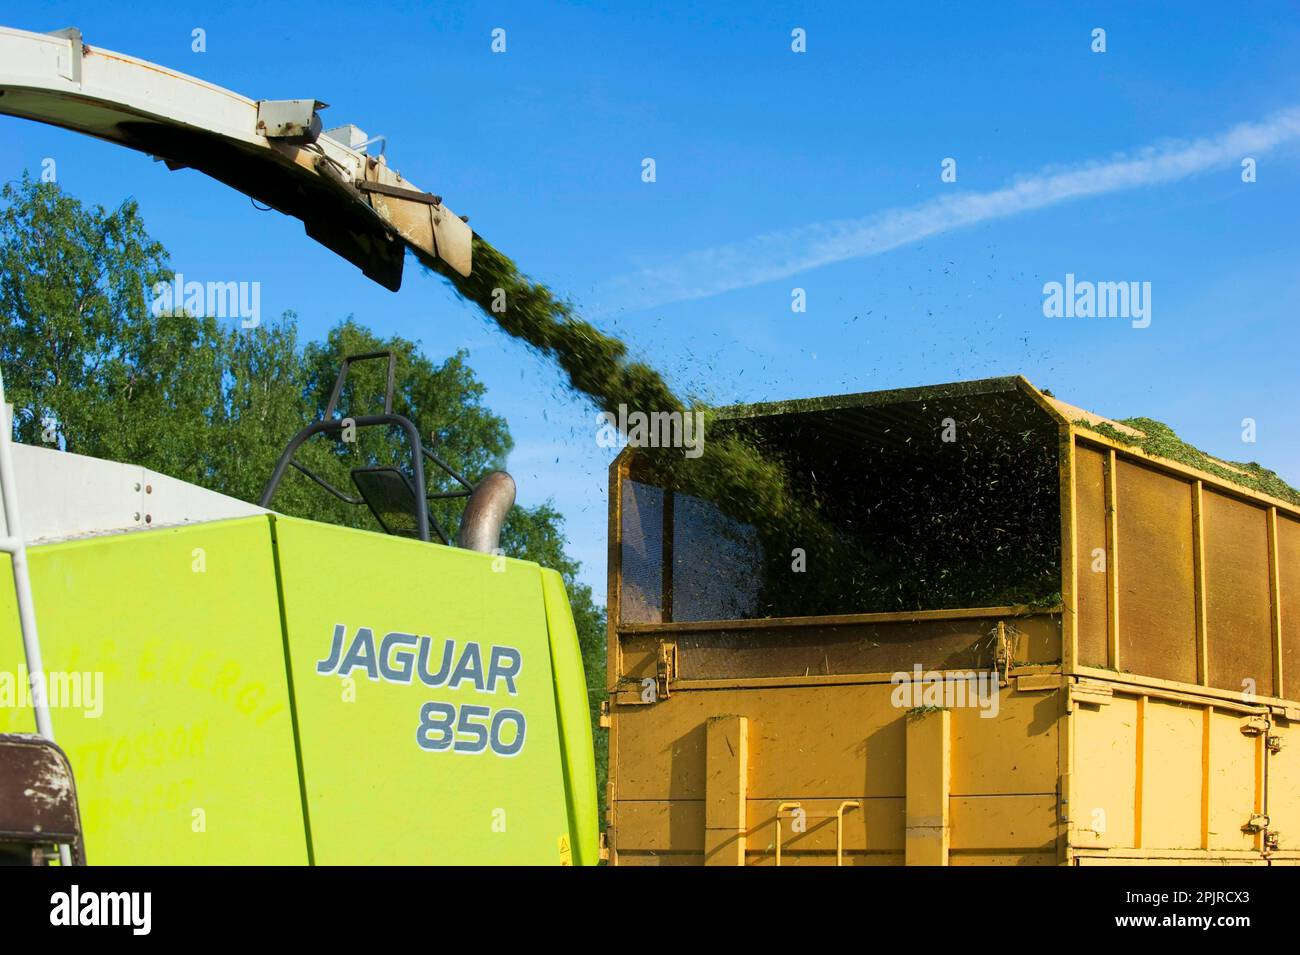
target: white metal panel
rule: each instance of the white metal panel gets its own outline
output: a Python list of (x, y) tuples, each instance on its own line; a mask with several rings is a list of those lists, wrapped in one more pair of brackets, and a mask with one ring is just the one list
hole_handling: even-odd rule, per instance
[(11, 447), (23, 535), (29, 543), (247, 516), (267, 512), (262, 508), (140, 467), (50, 449), (14, 443)]
[[(0, 87), (57, 93), (108, 103), (143, 117), (163, 118), (205, 129), (249, 143), (265, 145), (265, 138), (256, 135), (257, 102), (199, 79), (130, 56), (97, 48), (87, 48), (83, 56), (80, 36), (56, 36), (0, 27)], [(80, 57), (81, 83), (72, 80), (74, 60)]]

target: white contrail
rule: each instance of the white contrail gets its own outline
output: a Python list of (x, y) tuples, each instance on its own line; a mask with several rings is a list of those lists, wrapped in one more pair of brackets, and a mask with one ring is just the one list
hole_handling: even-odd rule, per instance
[(593, 297), (602, 312), (616, 308), (632, 310), (705, 297), (774, 280), (831, 263), (878, 254), (950, 230), (1049, 206), (1063, 201), (1178, 180), (1219, 166), (1234, 165), (1300, 136), (1300, 108), (1290, 108), (1256, 123), (1243, 123), (1215, 137), (1163, 143), (1145, 148), (1136, 154), (1065, 169), (1047, 169), (998, 190), (941, 197), (912, 206), (893, 208), (861, 218), (827, 221), (687, 253), (662, 266), (647, 267), (602, 283)]

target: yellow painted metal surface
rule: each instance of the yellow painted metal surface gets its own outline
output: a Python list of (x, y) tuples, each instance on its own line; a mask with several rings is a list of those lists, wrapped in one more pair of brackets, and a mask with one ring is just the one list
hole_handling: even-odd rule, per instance
[[(802, 821), (783, 813), (782, 865), (834, 864), (840, 839), (846, 865), (903, 864), (908, 823), (909, 721), (905, 711), (891, 705), (888, 679), (874, 683), (674, 692), (656, 705), (617, 705), (612, 773), (616, 778), (613, 844), (620, 864), (699, 864), (707, 860), (709, 839), (723, 841), (706, 827), (710, 796), (718, 791), (712, 767), (726, 766), (730, 794), (736, 790), (727, 761), (710, 744), (721, 740), (728, 721), (743, 713), (747, 724), (746, 864), (775, 864), (777, 806), (797, 801), (804, 812)], [(1057, 751), (1055, 720), (1040, 717), (1056, 710), (1054, 691), (1007, 695), (997, 718), (983, 720), (973, 711), (935, 715), (917, 725), (950, 721), (951, 861), (955, 864), (1055, 860)], [(839, 825), (836, 814), (844, 800), (859, 800), (862, 808), (846, 810)], [(1030, 792), (1018, 791), (1016, 778), (1024, 780)]]
[(1270, 740), (1265, 740), (1264, 751), (1267, 762), (1266, 806), (1272, 828), (1280, 834), (1278, 849), (1270, 857), (1276, 863), (1300, 864), (1300, 793), (1300, 712), (1292, 711), (1291, 719), (1287, 719), (1275, 713), (1271, 715)]
[(944, 865), (948, 863), (951, 833), (950, 812), (952, 732), (950, 710), (915, 714), (906, 722), (906, 798), (905, 860), (907, 865)]
[(748, 779), (748, 719), (738, 716), (717, 716), (709, 719), (706, 724), (705, 845), (706, 864), (715, 865), (744, 865), (746, 850), (746, 806)]
[[(668, 622), (637, 604), (625, 615), (620, 534), (635, 523), (622, 514), (632, 451), (611, 467), (609, 661), (611, 728), (609, 843), (614, 864), (778, 864), (793, 865), (1011, 864), (1015, 865), (1300, 864), (1300, 539), (1300, 509), (1178, 463), (1157, 459), (1094, 430), (1098, 418), (1072, 414), (1020, 381), (1060, 432), (1061, 602), (1055, 609), (971, 608), (909, 614), (846, 614), (816, 618)], [(897, 672), (913, 662), (944, 675), (997, 674), (990, 704), (898, 698)], [(636, 574), (646, 577), (644, 534)]]

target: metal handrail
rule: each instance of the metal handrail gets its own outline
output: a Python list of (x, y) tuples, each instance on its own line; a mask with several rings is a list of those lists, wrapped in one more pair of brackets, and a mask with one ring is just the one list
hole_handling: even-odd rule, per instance
[[(297, 449), (307, 440), (317, 434), (341, 431), (346, 421), (350, 421), (358, 428), (386, 425), (395, 425), (402, 428), (412, 448), (412, 468), (415, 487), (422, 491), (425, 487), (422, 446), (418, 431), (410, 420), (400, 415), (386, 413), (381, 415), (364, 415), (353, 418), (320, 420), (308, 425), (293, 437), (283, 451), (265, 488), (259, 501), (259, 506), (269, 509), (276, 490)], [(430, 533), (427, 500), (424, 493), (416, 492), (416, 521), (421, 541), (430, 542)]]
[(778, 868), (781, 864), (782, 837), (781, 814), (786, 811), (802, 808), (801, 803), (797, 802), (783, 802), (778, 805), (775, 818), (776, 831), (775, 850), (775, 864)]
[(843, 818), (846, 810), (855, 808), (860, 809), (862, 804), (859, 800), (844, 800), (839, 806), (836, 813), (837, 834), (836, 857), (836, 866), (840, 867), (843, 863)]
[[(418, 430), (408, 418), (393, 412), (396, 366), (396, 353), (390, 349), (345, 356), (321, 419), (305, 427), (292, 438), (282, 453), (260, 499), (260, 506), (268, 509), (287, 468), (293, 467), (338, 499), (350, 505), (361, 505), (364, 501), (346, 494), (294, 459), (295, 452), (308, 439), (318, 434), (342, 431), (347, 423), (359, 428), (387, 425), (400, 427), (404, 431), (412, 450), (412, 472), (416, 502), (416, 522), (420, 539), (430, 543), (430, 524), (444, 544), (452, 544), (450, 536), (429, 511), (428, 502), (471, 496), (475, 487), (467, 478), (422, 443)], [(387, 369), (383, 414), (334, 417), (350, 370), (355, 363), (386, 358)], [(462, 487), (459, 491), (429, 492), (425, 484), (425, 457)]]
[[(25, 659), (32, 696), (32, 703), (38, 734), (53, 743), (54, 736), (45, 685), (44, 669), (32, 595), (25, 539), (21, 528), (11, 447), (13, 422), (7, 411), (3, 376), (0, 372), (0, 497), (3, 501), (6, 535), (0, 539), (0, 551), (10, 554), (12, 571)], [(59, 849), (61, 863), (66, 866), (72, 864), (69, 846), (60, 843)]]
[[(839, 805), (834, 816), (836, 823), (836, 866), (840, 867), (843, 863), (843, 822), (845, 811), (852, 809), (861, 809), (862, 805), (861, 800), (844, 800)], [(781, 866), (783, 835), (782, 831), (781, 818), (782, 813), (791, 810), (802, 809), (801, 803), (797, 801), (779, 803), (775, 816), (776, 837), (775, 842), (775, 866)], [(820, 816), (817, 818), (832, 818), (828, 816)]]
[(26, 549), (17, 502), (17, 497), (11, 448), (13, 423), (7, 412), (3, 377), (0, 373), (0, 418), (4, 419), (0, 428), (0, 494), (3, 498), (6, 535), (0, 542), (0, 550), (10, 554), (24, 650), (31, 688), (38, 734), (53, 742), (54, 738), (48, 704), (44, 692), (44, 675), (40, 645), (31, 591)]

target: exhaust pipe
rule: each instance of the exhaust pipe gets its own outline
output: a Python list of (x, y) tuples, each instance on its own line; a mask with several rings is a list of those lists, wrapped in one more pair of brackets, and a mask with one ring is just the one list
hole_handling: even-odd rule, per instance
[(510, 509), (514, 505), (516, 494), (516, 484), (512, 477), (504, 471), (493, 471), (481, 479), (470, 496), (463, 514), (457, 537), (457, 545), (462, 548), (485, 553), (495, 553), (499, 547), (501, 530)]

